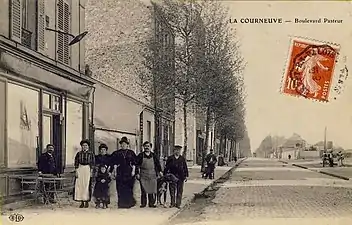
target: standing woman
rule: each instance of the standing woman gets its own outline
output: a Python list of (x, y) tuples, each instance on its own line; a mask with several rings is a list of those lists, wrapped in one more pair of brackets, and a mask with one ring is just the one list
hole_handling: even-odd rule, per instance
[(93, 175), (93, 172), (95, 164), (95, 156), (93, 152), (89, 151), (89, 147), (90, 145), (89, 140), (83, 140), (80, 142), (81, 150), (75, 155), (75, 163), (74, 163), (76, 175), (74, 191), (74, 200), (81, 202), (80, 208), (88, 208), (89, 206), (88, 202), (91, 200), (91, 179)]
[(128, 149), (129, 142), (127, 137), (122, 137), (120, 142), (121, 149), (114, 151), (111, 155), (111, 170), (116, 178), (116, 186), (118, 201), (118, 208), (131, 208), (136, 205), (136, 201), (133, 194), (133, 190), (135, 181), (135, 165), (136, 155), (133, 150)]

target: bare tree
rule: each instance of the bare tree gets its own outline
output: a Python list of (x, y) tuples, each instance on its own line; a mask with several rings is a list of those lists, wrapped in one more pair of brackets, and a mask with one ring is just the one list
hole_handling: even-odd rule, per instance
[[(202, 2), (202, 19), (205, 27), (204, 50), (204, 56), (201, 62), (202, 73), (201, 74), (202, 78), (197, 91), (197, 102), (199, 106), (205, 109), (206, 125), (206, 137), (203, 155), (203, 164), (209, 141), (209, 133), (210, 127), (214, 122), (223, 123), (228, 123), (228, 120), (234, 119), (233, 115), (237, 108), (243, 108), (242, 100), (243, 85), (240, 76), (244, 67), (244, 63), (239, 50), (239, 46), (237, 42), (233, 42), (233, 34), (227, 22), (227, 11), (219, 2)], [(227, 128), (231, 126), (229, 124)]]
[(196, 91), (197, 80), (198, 74), (197, 61), (199, 61), (199, 35), (201, 35), (199, 28), (200, 15), (201, 7), (194, 1), (181, 1), (163, 0), (161, 6), (165, 16), (174, 32), (175, 38), (175, 71), (174, 84), (175, 98), (181, 102), (183, 111), (184, 145), (183, 155), (186, 156), (188, 148), (188, 125), (187, 120), (190, 108), (194, 102)]

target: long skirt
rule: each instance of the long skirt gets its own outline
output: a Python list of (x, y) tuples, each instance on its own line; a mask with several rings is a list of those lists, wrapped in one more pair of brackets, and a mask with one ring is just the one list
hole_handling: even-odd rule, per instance
[(91, 199), (91, 194), (92, 190), (91, 185), (91, 177), (90, 166), (88, 165), (79, 165), (78, 169), (77, 170), (77, 178), (75, 179), (74, 196), (74, 200), (77, 201), (90, 201)]
[(116, 186), (118, 201), (118, 207), (121, 208), (130, 208), (135, 206), (136, 205), (136, 201), (133, 194), (134, 185), (135, 181), (134, 178), (130, 178), (132, 179), (124, 179), (123, 181), (119, 180), (116, 180)]

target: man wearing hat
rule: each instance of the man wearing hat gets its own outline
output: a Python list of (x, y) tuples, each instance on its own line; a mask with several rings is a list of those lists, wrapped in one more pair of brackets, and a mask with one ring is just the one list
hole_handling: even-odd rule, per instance
[(118, 208), (130, 208), (136, 206), (136, 201), (134, 198), (133, 191), (135, 180), (136, 155), (133, 150), (128, 149), (129, 142), (127, 137), (122, 137), (119, 143), (121, 145), (120, 149), (113, 152), (110, 159), (111, 165), (110, 172), (113, 172), (114, 176), (116, 176), (116, 186), (118, 201)]
[(182, 147), (178, 145), (174, 147), (174, 154), (168, 157), (165, 168), (164, 173), (164, 175), (171, 174), (175, 176), (178, 179), (177, 182), (170, 183), (169, 190), (170, 188), (171, 202), (170, 208), (175, 207), (180, 208), (182, 199), (183, 192), (184, 182), (186, 182), (189, 175), (186, 159), (180, 154)]

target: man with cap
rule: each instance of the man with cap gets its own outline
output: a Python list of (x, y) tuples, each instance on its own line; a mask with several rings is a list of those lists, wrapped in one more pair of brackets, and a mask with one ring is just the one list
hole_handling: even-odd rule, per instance
[(206, 177), (204, 178), (214, 179), (214, 173), (215, 167), (217, 160), (217, 158), (214, 153), (213, 149), (210, 149), (210, 153), (206, 156), (205, 160), (207, 164)]
[(110, 162), (110, 172), (113, 172), (114, 176), (116, 176), (116, 186), (118, 201), (118, 208), (131, 208), (136, 205), (136, 201), (134, 198), (133, 191), (135, 180), (136, 155), (133, 150), (128, 149), (129, 142), (127, 137), (122, 137), (119, 143), (121, 145), (120, 149), (115, 151), (111, 155)]
[(182, 199), (183, 192), (184, 182), (186, 182), (189, 175), (186, 159), (180, 154), (182, 147), (178, 145), (174, 147), (174, 154), (168, 157), (164, 171), (164, 175), (171, 174), (175, 176), (178, 179), (177, 182), (170, 183), (169, 187), (170, 191), (171, 203), (170, 208), (175, 207), (180, 208)]

